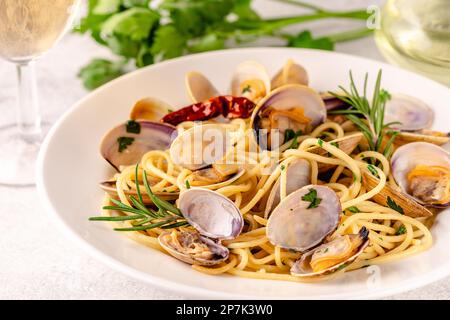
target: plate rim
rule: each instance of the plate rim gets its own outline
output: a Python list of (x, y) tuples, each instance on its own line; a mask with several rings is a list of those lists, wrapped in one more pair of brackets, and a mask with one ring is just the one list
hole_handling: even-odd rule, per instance
[[(189, 59), (221, 54), (257, 51), (280, 51), (307, 52), (311, 53), (316, 52), (332, 56), (340, 56), (378, 64), (382, 68), (389, 68), (398, 69), (433, 85), (448, 90), (444, 85), (414, 72), (384, 62), (355, 55), (339, 52), (299, 48), (267, 47), (253, 47), (251, 48), (234, 48), (188, 55), (165, 61), (139, 69), (135, 70), (115, 79), (87, 94), (76, 102), (58, 118), (49, 131), (41, 146), (36, 163), (36, 185), (39, 199), (52, 223), (58, 226), (59, 231), (95, 259), (114, 270), (124, 274), (132, 278), (154, 286), (162, 290), (191, 298), (228, 299), (305, 299), (308, 298), (295, 296), (291, 297), (279, 296), (267, 297), (242, 294), (237, 295), (220, 291), (215, 291), (198, 287), (182, 284), (145, 273), (115, 259), (89, 243), (71, 228), (60, 216), (51, 201), (44, 183), (44, 167), (48, 148), (53, 137), (58, 130), (71, 115), (87, 100), (119, 82), (124, 81), (139, 74), (153, 69), (162, 68), (166, 65)], [(419, 288), (442, 279), (450, 275), (450, 260), (449, 262), (427, 273), (414, 278), (414, 280), (403, 280), (394, 287), (356, 292), (352, 295), (347, 294), (343, 297), (338, 294), (332, 294), (315, 296), (310, 299), (371, 299), (385, 297)]]

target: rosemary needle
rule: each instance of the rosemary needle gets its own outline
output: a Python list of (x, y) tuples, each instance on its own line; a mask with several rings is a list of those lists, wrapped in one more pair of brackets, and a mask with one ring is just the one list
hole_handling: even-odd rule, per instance
[(114, 199), (110, 199), (113, 205), (103, 207), (104, 210), (110, 210), (131, 213), (134, 215), (115, 216), (107, 217), (109, 216), (92, 217), (88, 219), (91, 221), (108, 221), (113, 222), (128, 221), (132, 221), (132, 227), (122, 228), (115, 228), (116, 231), (143, 231), (159, 227), (167, 229), (188, 225), (188, 222), (184, 219), (180, 210), (169, 202), (159, 198), (153, 192), (148, 182), (147, 174), (143, 170), (143, 181), (146, 193), (153, 203), (158, 209), (157, 211), (147, 207), (144, 203), (143, 198), (138, 179), (138, 165), (136, 165), (135, 172), (135, 181), (137, 197), (133, 196), (129, 196), (132, 206), (125, 204), (118, 200)]

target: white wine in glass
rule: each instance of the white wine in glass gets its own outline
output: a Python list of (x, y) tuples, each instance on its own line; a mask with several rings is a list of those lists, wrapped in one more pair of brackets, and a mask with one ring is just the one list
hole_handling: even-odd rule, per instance
[(35, 178), (35, 162), (41, 141), (43, 137), (41, 120), (38, 101), (33, 61), (54, 46), (58, 41), (71, 26), (81, 0), (0, 0), (0, 57), (16, 64), (18, 77), (18, 93), (17, 124), (0, 127), (0, 184), (15, 186), (33, 185)]

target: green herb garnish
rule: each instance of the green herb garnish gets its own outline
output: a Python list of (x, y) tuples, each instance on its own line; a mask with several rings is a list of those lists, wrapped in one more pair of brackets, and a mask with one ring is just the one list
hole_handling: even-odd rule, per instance
[(387, 199), (387, 206), (392, 209), (400, 213), (400, 214), (404, 214), (404, 212), (403, 208), (396, 203), (393, 199), (388, 196)]
[(339, 143), (337, 142), (330, 142), (330, 144), (339, 149)]
[(132, 204), (131, 206), (123, 203), (115, 199), (110, 200), (114, 205), (102, 207), (105, 210), (110, 210), (130, 213), (132, 215), (116, 216), (107, 217), (109, 216), (92, 217), (88, 219), (91, 221), (108, 221), (112, 222), (129, 221), (134, 221), (132, 227), (126, 228), (115, 228), (116, 231), (143, 231), (159, 227), (166, 229), (188, 225), (188, 222), (184, 219), (180, 210), (170, 203), (157, 197), (152, 191), (149, 185), (146, 172), (143, 172), (143, 180), (147, 195), (148, 195), (158, 210), (156, 212), (154, 209), (147, 207), (144, 203), (138, 180), (138, 165), (136, 165), (135, 172), (135, 181), (137, 197), (131, 196), (129, 197)]
[(186, 189), (190, 189), (191, 188), (190, 184), (188, 180), (186, 180), (185, 183)]
[(185, 54), (217, 50), (253, 42), (266, 37), (279, 39), (284, 46), (333, 50), (336, 43), (357, 39), (372, 34), (373, 30), (365, 27), (318, 37), (314, 37), (310, 30), (306, 29), (288, 33), (286, 27), (323, 19), (351, 19), (364, 21), (370, 17), (365, 8), (361, 10), (350, 9), (346, 11), (329, 10), (300, 1), (286, 0), (272, 0), (309, 10), (308, 13), (286, 17), (262, 18), (253, 8), (258, 6), (251, 0), (167, 0), (161, 1), (139, 0), (89, 0), (86, 14), (76, 29), (79, 33), (88, 34), (99, 44), (107, 47), (110, 51), (125, 60), (117, 63), (98, 59), (84, 67), (80, 73), (80, 77), (87, 88), (92, 89), (122, 74), (132, 65), (140, 68), (160, 61), (177, 57)]
[(284, 171), (285, 169), (285, 165), (281, 165), (280, 169), (281, 167), (281, 171)]
[(380, 151), (383, 135), (393, 124), (398, 124), (398, 122), (384, 124), (385, 108), (385, 104), (390, 98), (390, 94), (385, 90), (381, 88), (381, 81), (382, 73), (381, 69), (378, 73), (372, 98), (370, 102), (366, 93), (367, 89), (368, 73), (365, 77), (362, 96), (357, 88), (353, 78), (352, 72), (350, 70), (350, 89), (348, 90), (341, 86), (338, 87), (345, 93), (341, 94), (330, 92), (332, 95), (350, 105), (350, 108), (345, 110), (334, 110), (327, 112), (330, 114), (340, 114), (344, 115), (358, 127), (364, 135), (368, 142), (370, 150), (379, 152), (383, 152), (385, 156), (390, 156), (392, 144), (397, 135), (392, 135), (386, 145), (385, 149)]
[(282, 143), (286, 143), (291, 140), (296, 136), (295, 131), (291, 129), (286, 129), (284, 135), (284, 142)]
[(129, 133), (139, 134), (141, 130), (141, 126), (140, 123), (139, 123), (134, 120), (128, 120), (126, 124), (126, 131)]
[(403, 226), (400, 226), (396, 232), (396, 235), (401, 235), (406, 233), (406, 229), (405, 226), (401, 225)]
[(379, 178), (378, 172), (376, 168), (371, 164), (370, 163), (367, 167), (371, 174), (376, 177)]
[(252, 86), (248, 85), (244, 87), (242, 91), (242, 94), (249, 92), (251, 92), (251, 87)]
[(307, 209), (316, 208), (318, 207), (322, 200), (322, 199), (317, 197), (317, 190), (313, 188), (310, 188), (308, 193), (303, 196), (301, 198), (303, 201), (310, 202), (309, 207), (308, 205)]
[(322, 147), (323, 147), (323, 145), (324, 141), (321, 139), (319, 137), (317, 141), (319, 146)]
[[(291, 145), (287, 148), (290, 149), (297, 149), (299, 145), (298, 139), (297, 138), (303, 134), (302, 130), (298, 130), (298, 131), (294, 133), (291, 139), (287, 140), (286, 141), (286, 142), (292, 139), (293, 139)], [(293, 132), (294, 132), (293, 130), (289, 129), (287, 129)], [(286, 138), (286, 134), (285, 132), (285, 136)], [(291, 133), (288, 134), (291, 135)]]
[(347, 210), (354, 214), (356, 213), (360, 213), (361, 211), (356, 206), (352, 206), (348, 208), (347, 209)]
[(119, 145), (118, 151), (121, 153), (122, 152), (126, 149), (134, 142), (134, 138), (130, 137), (120, 137), (116, 139)]

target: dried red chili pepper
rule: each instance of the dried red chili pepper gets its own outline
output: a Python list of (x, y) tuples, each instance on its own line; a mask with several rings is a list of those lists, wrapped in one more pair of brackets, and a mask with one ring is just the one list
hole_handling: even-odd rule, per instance
[(201, 121), (211, 119), (221, 115), (230, 119), (239, 118), (246, 118), (250, 117), (255, 106), (255, 103), (245, 97), (223, 96), (219, 96), (210, 99), (205, 102), (201, 102), (190, 105), (176, 111), (170, 113), (163, 117), (161, 121), (167, 123), (174, 125), (177, 125), (182, 122), (187, 121)]

